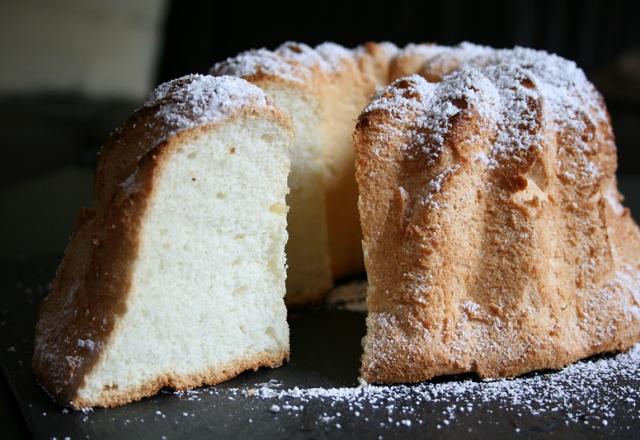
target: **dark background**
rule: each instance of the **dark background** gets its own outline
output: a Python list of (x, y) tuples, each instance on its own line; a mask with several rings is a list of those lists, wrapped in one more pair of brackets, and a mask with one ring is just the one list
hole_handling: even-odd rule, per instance
[(194, 71), (206, 71), (213, 61), (229, 57), (248, 48), (263, 47), (273, 48), (287, 40), (302, 41), (312, 46), (330, 40), (352, 48), (365, 41), (389, 41), (402, 45), (412, 42), (435, 42), (449, 45), (466, 41), (498, 47), (526, 46), (550, 51), (575, 61), (589, 73), (609, 66), (624, 51), (638, 49), (640, 38), (640, 4), (634, 1), (574, 0), (483, 0), (387, 1), (372, 0), (365, 2), (318, 2), (298, 3), (297, 7), (277, 7), (277, 3), (267, 2), (249, 5), (243, 2), (228, 2), (221, 13), (219, 2), (173, 1), (169, 8), (165, 30), (165, 37), (158, 78), (163, 81)]

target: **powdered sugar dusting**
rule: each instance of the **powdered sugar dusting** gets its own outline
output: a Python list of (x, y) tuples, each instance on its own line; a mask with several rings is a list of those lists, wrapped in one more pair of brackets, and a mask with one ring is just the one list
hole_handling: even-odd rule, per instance
[[(464, 42), (457, 47), (429, 46), (407, 46), (406, 53), (416, 51), (427, 60), (420, 73), (425, 77), (438, 81), (435, 85), (416, 75), (398, 80), (390, 85), (365, 109), (365, 113), (383, 109), (394, 115), (396, 125), (412, 134), (409, 144), (422, 145), (421, 154), (433, 160), (441, 155), (453, 117), (462, 112), (474, 111), (479, 115), (487, 131), (497, 133), (492, 146), (481, 159), (489, 166), (494, 166), (506, 157), (515, 160), (532, 149), (540, 149), (544, 145), (542, 123), (550, 127), (552, 131), (581, 133), (589, 126), (597, 126), (607, 119), (598, 94), (575, 63), (545, 52), (522, 48), (497, 50)], [(581, 166), (586, 178), (597, 178), (597, 167), (585, 161)], [(588, 140), (576, 135), (574, 148), (585, 150), (589, 148)]]
[(206, 400), (210, 395), (227, 400), (230, 406), (238, 400), (244, 414), (249, 410), (251, 424), (258, 411), (280, 423), (287, 423), (290, 418), (296, 420), (302, 416), (307, 427), (312, 426), (325, 430), (341, 430), (346, 427), (355, 430), (362, 426), (375, 427), (384, 436), (405, 429), (423, 432), (423, 428), (441, 430), (465, 427), (469, 433), (484, 424), (508, 430), (538, 432), (541, 425), (552, 425), (555, 432), (560, 424), (574, 430), (584, 426), (605, 433), (628, 432), (640, 419), (640, 389), (636, 386), (640, 376), (640, 343), (625, 353), (578, 362), (557, 372), (539, 373), (508, 380), (482, 381), (467, 377), (409, 385), (378, 386), (368, 384), (361, 380), (357, 386), (343, 387), (286, 387), (282, 381), (274, 379), (247, 387), (212, 387), (174, 393), (182, 400), (198, 402), (215, 402)]
[[(345, 63), (357, 63), (360, 58), (371, 56), (366, 47), (362, 46), (350, 49), (331, 42), (325, 42), (313, 48), (303, 43), (288, 41), (272, 51), (264, 48), (249, 50), (215, 64), (210, 70), (211, 75), (232, 75), (251, 79), (257, 76), (265, 75), (275, 77), (285, 81), (300, 84), (312, 84), (314, 72), (319, 72), (323, 74), (330, 74), (338, 72)], [(394, 44), (386, 42), (376, 44), (376, 51), (383, 57), (389, 58), (399, 50)]]
[[(139, 110), (153, 111), (154, 118), (146, 121), (142, 127), (133, 122), (131, 128), (139, 129), (138, 143), (144, 146), (138, 159), (165, 140), (181, 131), (205, 124), (217, 123), (234, 114), (244, 107), (264, 108), (272, 107), (272, 102), (260, 88), (240, 78), (229, 76), (215, 76), (194, 74), (185, 76), (162, 84), (153, 91)], [(118, 184), (125, 192), (134, 193), (140, 189), (137, 179), (137, 167)]]
[(301, 77), (294, 66), (282, 59), (282, 57), (275, 53), (266, 49), (262, 48), (247, 51), (239, 54), (222, 62), (215, 64), (209, 72), (213, 75), (233, 75), (241, 77), (250, 77), (261, 73), (266, 75), (277, 76), (295, 82), (302, 82), (305, 78)]
[(326, 63), (325, 68), (329, 70), (337, 69), (345, 60), (350, 60), (353, 56), (353, 51), (334, 43), (326, 42), (316, 46), (315, 50), (322, 56)]
[(620, 202), (620, 197), (615, 185), (611, 185), (604, 191), (604, 197), (605, 199), (616, 215), (622, 215), (624, 212), (624, 206)]
[(442, 208), (444, 204), (436, 200), (437, 194), (441, 192), (445, 180), (456, 172), (460, 167), (459, 165), (455, 164), (445, 168), (429, 181), (427, 186), (428, 192), (424, 196), (420, 202), (425, 205), (435, 208)]
[(143, 106), (143, 108), (157, 107), (156, 116), (161, 122), (177, 129), (183, 129), (206, 123), (213, 123), (223, 119), (240, 108), (253, 105), (263, 107), (269, 105), (266, 95), (257, 87), (241, 79), (229, 76), (214, 77), (209, 75), (189, 75), (161, 85), (153, 92)]
[[(533, 375), (510, 380), (480, 381), (469, 379), (436, 383), (430, 382), (414, 385), (378, 386), (362, 383), (356, 387), (330, 388), (301, 388), (295, 387), (286, 389), (268, 384), (244, 391), (245, 395), (275, 401), (285, 401), (292, 409), (319, 400), (326, 402), (328, 408), (334, 409), (340, 404), (340, 412), (333, 410), (322, 416), (334, 423), (344, 421), (366, 411), (386, 410), (388, 414), (387, 427), (432, 424), (450, 425), (488, 404), (497, 411), (504, 411), (517, 414), (516, 423), (519, 417), (559, 415), (565, 425), (582, 424), (608, 425), (609, 421), (617, 416), (615, 409), (618, 402), (623, 401), (633, 408), (640, 404), (640, 389), (630, 384), (640, 376), (640, 345), (636, 345), (626, 353), (611, 357), (579, 362), (557, 372)], [(444, 403), (448, 405), (444, 413), (425, 418), (423, 408), (436, 403)], [(636, 410), (633, 418), (638, 419), (640, 415)]]
[(321, 44), (314, 49), (303, 43), (286, 42), (273, 51), (264, 48), (250, 50), (239, 54), (213, 66), (209, 72), (213, 75), (232, 75), (249, 78), (261, 74), (275, 77), (295, 83), (304, 84), (310, 81), (313, 68), (325, 72), (335, 71), (345, 60), (353, 59), (353, 51), (336, 44), (328, 42)]
[(406, 137), (406, 142), (399, 144), (409, 158), (419, 155), (433, 162), (440, 156), (444, 147), (446, 136), (451, 127), (451, 119), (469, 105), (473, 106), (480, 115), (491, 122), (497, 119), (496, 108), (499, 98), (496, 88), (490, 83), (488, 79), (472, 68), (453, 72), (447, 80), (437, 84), (430, 83), (418, 75), (414, 75), (397, 80), (387, 88), (364, 110), (363, 114), (379, 111), (389, 112), (393, 117), (393, 123), (385, 127), (386, 134), (381, 135)]
[(402, 49), (401, 56), (413, 56), (422, 58), (426, 60), (431, 59), (438, 54), (447, 47), (434, 44), (421, 44), (409, 43)]
[(90, 351), (91, 351), (95, 350), (98, 346), (99, 344), (90, 339), (78, 339), (77, 344), (78, 348), (85, 348)]

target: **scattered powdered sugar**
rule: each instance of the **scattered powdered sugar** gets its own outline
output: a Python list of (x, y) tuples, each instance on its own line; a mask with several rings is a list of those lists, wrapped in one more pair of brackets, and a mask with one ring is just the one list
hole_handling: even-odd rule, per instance
[(469, 105), (474, 107), (479, 114), (490, 121), (496, 119), (495, 106), (500, 99), (488, 79), (475, 70), (464, 69), (455, 72), (444, 81), (436, 84), (428, 82), (418, 75), (412, 75), (395, 81), (373, 100), (364, 110), (364, 114), (379, 111), (389, 112), (393, 117), (393, 121), (385, 126), (384, 142), (389, 138), (404, 138), (405, 142), (399, 143), (399, 148), (403, 149), (409, 158), (426, 157), (433, 163), (441, 154), (445, 143), (445, 138), (451, 127), (451, 119)]
[(618, 192), (614, 185), (610, 185), (604, 193), (605, 199), (611, 207), (616, 215), (623, 215), (625, 207), (620, 203)]
[(295, 82), (302, 82), (308, 77), (300, 75), (306, 74), (290, 63), (286, 62), (280, 55), (266, 49), (262, 48), (247, 51), (239, 54), (222, 62), (215, 64), (210, 70), (211, 75), (232, 75), (242, 77), (250, 77), (259, 74), (263, 74), (278, 77)]
[(97, 343), (90, 339), (78, 339), (77, 344), (78, 348), (85, 348), (90, 351), (92, 351), (96, 349), (98, 345)]
[(180, 390), (174, 391), (174, 394), (182, 398), (193, 401), (200, 401), (201, 399), (199, 391), (196, 389), (188, 389), (184, 390)]
[[(147, 118), (143, 125), (131, 121), (131, 128), (140, 130), (137, 134), (139, 144), (145, 147), (141, 149), (138, 159), (162, 142), (181, 131), (196, 127), (200, 125), (217, 123), (222, 121), (244, 108), (274, 108), (272, 102), (260, 88), (240, 78), (229, 76), (218, 76), (191, 74), (162, 84), (153, 91), (139, 110), (147, 110), (153, 112), (153, 118)], [(132, 173), (123, 178), (119, 185), (126, 193), (133, 193), (139, 190), (136, 167)], [(124, 142), (121, 138), (115, 142)]]
[(549, 132), (573, 134), (566, 148), (577, 149), (580, 163), (571, 164), (586, 178), (595, 178), (598, 174), (597, 166), (585, 159), (592, 137), (583, 134), (590, 127), (596, 127), (608, 120), (598, 94), (575, 63), (545, 52), (517, 47), (513, 49), (496, 49), (464, 43), (456, 47), (430, 46), (408, 46), (405, 51), (416, 51), (427, 60), (421, 74), (429, 77), (429, 72), (433, 73), (438, 83), (430, 83), (421, 76), (413, 75), (397, 80), (381, 92), (365, 110), (364, 114), (378, 110), (385, 110), (394, 117), (381, 132), (381, 143), (386, 144), (389, 138), (406, 138), (405, 142), (394, 143), (410, 158), (416, 155), (435, 161), (442, 153), (451, 127), (452, 118), (460, 113), (473, 111), (478, 114), (484, 133), (495, 133), (491, 148), (478, 158), (488, 166), (495, 166), (506, 158), (517, 160), (531, 151), (544, 148)]
[(431, 59), (439, 54), (446, 47), (434, 44), (421, 44), (409, 43), (402, 49), (400, 55), (408, 57), (417, 57), (421, 58), (425, 60)]
[[(188, 401), (203, 401), (208, 396), (241, 402), (242, 412), (260, 410), (278, 419), (303, 416), (308, 421), (311, 413), (316, 426), (339, 430), (357, 423), (372, 424), (381, 429), (412, 429), (427, 426), (442, 430), (461, 424), (471, 432), (472, 423), (496, 425), (507, 423), (516, 433), (526, 429), (533, 432), (542, 425), (589, 426), (611, 433), (629, 431), (640, 419), (640, 390), (637, 385), (640, 375), (640, 343), (625, 353), (578, 362), (556, 372), (536, 373), (513, 379), (482, 381), (468, 378), (454, 378), (411, 385), (376, 386), (361, 381), (357, 387), (337, 387), (287, 388), (279, 381), (274, 379), (248, 387), (231, 388), (215, 387), (172, 393)], [(194, 417), (194, 412), (185, 412), (183, 417)]]
[(315, 50), (322, 56), (325, 61), (323, 68), (329, 71), (335, 70), (346, 60), (353, 59), (354, 51), (337, 44), (330, 42), (325, 42), (315, 47)]
[(453, 71), (462, 65), (476, 59), (485, 58), (491, 55), (495, 49), (486, 46), (482, 46), (467, 42), (463, 42), (454, 47), (435, 45), (428, 46), (422, 49), (418, 48), (414, 48), (411, 52), (425, 61), (420, 72), (427, 78), (439, 80), (444, 75)]
[(470, 300), (467, 300), (463, 302), (462, 307), (466, 312), (475, 315), (479, 313), (481, 313), (480, 306), (476, 303)]
[(617, 272), (615, 277), (610, 284), (620, 286), (622, 289), (631, 293), (631, 297), (627, 297), (625, 303), (625, 311), (630, 313), (636, 319), (640, 320), (640, 291), (633, 287), (640, 284), (640, 274), (634, 266), (630, 265), (625, 265)]
[[(411, 124), (415, 115), (420, 113), (423, 108), (428, 108), (430, 102), (433, 97), (436, 86), (421, 79), (416, 74), (396, 81), (381, 91), (363, 111), (363, 115), (381, 111), (390, 113), (393, 118), (393, 124), (385, 123), (384, 128), (378, 135), (383, 146), (393, 140), (405, 139), (405, 142), (400, 144), (399, 148), (406, 149), (410, 147), (412, 140), (410, 136), (416, 132), (404, 129)], [(379, 155), (379, 152), (374, 150), (374, 154)]]
[(427, 186), (428, 191), (421, 201), (422, 204), (436, 208), (443, 207), (441, 203), (436, 200), (436, 195), (441, 192), (444, 182), (447, 178), (455, 173), (460, 167), (459, 165), (455, 164), (445, 168), (440, 172), (433, 177), (429, 182)]
[[(446, 426), (488, 404), (493, 408), (491, 412), (508, 411), (521, 417), (530, 416), (560, 416), (565, 424), (591, 424), (607, 426), (610, 420), (623, 414), (637, 420), (640, 416), (640, 390), (635, 384), (640, 376), (640, 343), (624, 353), (615, 356), (578, 362), (558, 372), (531, 375), (509, 380), (480, 381), (468, 379), (443, 382), (427, 382), (415, 385), (375, 386), (362, 382), (358, 387), (327, 388), (283, 388), (277, 384), (262, 384), (256, 388), (242, 391), (246, 396), (287, 403), (272, 403), (271, 411), (292, 413), (317, 400), (325, 402), (333, 411), (326, 412), (319, 417), (323, 423), (339, 423), (365, 412), (386, 410), (388, 417), (386, 426), (400, 426), (409, 427), (426, 423), (441, 423)], [(447, 404), (444, 413), (434, 415), (435, 420), (427, 420), (420, 408), (437, 403)], [(616, 408), (620, 402), (634, 409), (633, 413), (617, 414)]]
[(331, 72), (337, 69), (344, 60), (353, 59), (353, 51), (336, 44), (328, 42), (321, 44), (314, 49), (303, 43), (286, 42), (273, 51), (263, 48), (246, 51), (214, 65), (210, 70), (211, 75), (231, 75), (249, 78), (260, 74), (277, 77), (284, 80), (302, 84), (311, 81), (312, 69), (319, 69), (325, 72)]
[(426, 86), (427, 82), (416, 74), (412, 79), (419, 93), (431, 93), (431, 97), (425, 104), (431, 111), (421, 112), (415, 120), (415, 129), (421, 134), (428, 129), (428, 138), (418, 139), (425, 143), (431, 143), (430, 147), (436, 150), (431, 152), (432, 157), (440, 154), (439, 149), (444, 145), (445, 137), (449, 130), (451, 118), (469, 106), (474, 108), (482, 118), (491, 121), (497, 119), (496, 108), (500, 99), (496, 89), (491, 85), (490, 81), (475, 69), (463, 67), (461, 70), (455, 71), (433, 89)]
[(323, 70), (328, 71), (335, 69), (338, 66), (341, 59), (351, 57), (351, 52), (347, 49), (333, 43), (325, 43), (314, 49), (303, 43), (290, 42), (286, 42), (274, 51), (285, 60), (305, 69), (310, 69), (317, 67)]
[(188, 75), (160, 85), (152, 93), (143, 106), (143, 108), (158, 107), (155, 116), (163, 122), (178, 129), (184, 129), (202, 124), (220, 121), (240, 108), (247, 106), (266, 106), (270, 105), (266, 96), (261, 89), (240, 78), (225, 76), (216, 77), (208, 75)]

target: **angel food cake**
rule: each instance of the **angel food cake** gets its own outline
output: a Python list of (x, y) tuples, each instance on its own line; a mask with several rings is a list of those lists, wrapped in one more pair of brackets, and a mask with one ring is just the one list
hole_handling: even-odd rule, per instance
[(603, 99), (574, 63), (544, 52), (520, 48), (500, 50), (465, 43), (458, 46), (369, 44), (350, 50), (328, 42), (315, 48), (288, 42), (274, 51), (252, 50), (214, 65), (209, 76), (191, 75), (160, 86), (145, 105), (109, 138), (102, 152), (97, 173), (93, 207), (83, 210), (50, 292), (42, 304), (36, 331), (34, 370), (41, 385), (60, 402), (73, 407), (118, 405), (150, 395), (165, 386), (179, 389), (220, 382), (248, 369), (278, 366), (289, 358), (289, 343), (285, 304), (298, 305), (321, 301), (339, 279), (366, 271), (369, 283), (367, 327), (361, 373), (366, 381), (377, 383), (419, 382), (439, 375), (472, 372), (486, 378), (508, 377), (539, 369), (557, 368), (595, 353), (625, 350), (640, 339), (640, 234), (628, 210), (622, 206), (615, 179), (616, 147)]

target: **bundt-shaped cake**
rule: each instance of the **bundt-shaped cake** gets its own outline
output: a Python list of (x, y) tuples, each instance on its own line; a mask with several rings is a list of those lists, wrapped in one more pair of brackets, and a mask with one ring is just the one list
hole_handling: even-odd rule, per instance
[(466, 44), (456, 48), (431, 47), (406, 56), (395, 66), (400, 75), (414, 70), (420, 74), (399, 79), (382, 91), (360, 116), (355, 133), (356, 169), (365, 261), (369, 283), (367, 329), (361, 373), (365, 381), (386, 383), (415, 382), (446, 374), (474, 372), (485, 378), (512, 376), (538, 369), (556, 368), (597, 353), (627, 349), (640, 338), (640, 234), (628, 210), (621, 205), (615, 178), (616, 149), (607, 111), (600, 95), (573, 63), (553, 55), (528, 49), (498, 50)]
[(320, 300), (337, 279), (363, 271), (363, 253), (369, 282), (367, 327), (361, 373), (366, 382), (414, 382), (445, 374), (474, 372), (485, 378), (512, 376), (537, 369), (556, 368), (591, 354), (624, 350), (640, 339), (640, 232), (621, 202), (615, 179), (616, 151), (608, 115), (601, 97), (574, 63), (546, 53), (527, 49), (499, 50), (465, 43), (458, 46), (370, 44), (351, 50), (328, 42), (313, 49), (303, 44), (287, 43), (274, 51), (252, 50), (213, 66), (212, 76), (190, 75), (160, 86), (145, 105), (109, 138), (102, 152), (96, 178), (93, 208), (83, 210), (50, 292), (42, 304), (36, 331), (34, 370), (41, 385), (60, 402), (74, 407), (119, 405), (154, 393), (163, 386), (182, 388), (217, 383), (247, 369), (280, 365), (289, 355), (285, 304), (285, 241), (288, 266), (286, 277), (287, 300), (291, 305)]
[(217, 383), (248, 369), (279, 366), (289, 355), (289, 337), (284, 304), (287, 178), (290, 166), (287, 154), (292, 135), (291, 122), (258, 87), (238, 78), (192, 75), (161, 85), (138, 111), (111, 135), (103, 148), (96, 176), (93, 208), (83, 210), (49, 293), (41, 305), (36, 331), (33, 365), (38, 382), (58, 401), (74, 408), (118, 405), (156, 393), (162, 387), (184, 388)]

